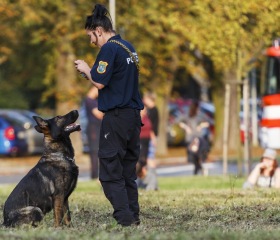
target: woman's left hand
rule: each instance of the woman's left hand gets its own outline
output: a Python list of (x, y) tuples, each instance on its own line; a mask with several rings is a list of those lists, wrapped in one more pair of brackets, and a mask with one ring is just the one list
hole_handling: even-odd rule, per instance
[(83, 73), (85, 74), (87, 79), (88, 79), (89, 73), (90, 75), (90, 70), (91, 70), (87, 63), (83, 60), (77, 60), (73, 63), (75, 63), (75, 66), (78, 72)]

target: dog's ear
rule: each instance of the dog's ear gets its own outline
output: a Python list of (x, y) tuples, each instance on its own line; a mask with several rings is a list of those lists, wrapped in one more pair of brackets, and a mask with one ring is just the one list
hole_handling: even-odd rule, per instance
[(48, 125), (48, 123), (42, 118), (37, 116), (33, 116), (34, 121), (35, 120), (39, 127), (44, 127)]
[(35, 123), (39, 124), (34, 127), (39, 133), (42, 133), (42, 128), (46, 127), (48, 125), (46, 121), (40, 117), (38, 116), (33, 116), (33, 119), (37, 122)]
[(35, 128), (35, 130), (40, 133), (43, 133), (42, 129), (37, 125), (33, 127)]
[(46, 126), (47, 124), (47, 122), (45, 120), (38, 116), (33, 116), (33, 118), (37, 123), (39, 126)]

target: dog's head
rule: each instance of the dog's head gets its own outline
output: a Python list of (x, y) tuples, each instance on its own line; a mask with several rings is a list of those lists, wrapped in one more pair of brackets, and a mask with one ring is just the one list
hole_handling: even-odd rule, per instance
[(35, 126), (35, 128), (39, 133), (43, 133), (45, 136), (49, 136), (53, 139), (58, 139), (67, 136), (69, 136), (72, 132), (81, 130), (80, 125), (75, 123), (79, 115), (78, 110), (74, 110), (63, 116), (57, 116), (53, 118), (49, 119), (46, 120), (38, 116), (33, 116), (34, 119), (38, 125)]

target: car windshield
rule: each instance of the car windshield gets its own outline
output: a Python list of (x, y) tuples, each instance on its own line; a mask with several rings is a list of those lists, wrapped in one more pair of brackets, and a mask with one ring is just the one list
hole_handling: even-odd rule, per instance
[(9, 121), (9, 123), (16, 126), (20, 126), (24, 128), (25, 129), (29, 129), (31, 127), (31, 123), (29, 119), (26, 118), (20, 114), (7, 112), (6, 113), (2, 112), (0, 112), (0, 116), (1, 116)]

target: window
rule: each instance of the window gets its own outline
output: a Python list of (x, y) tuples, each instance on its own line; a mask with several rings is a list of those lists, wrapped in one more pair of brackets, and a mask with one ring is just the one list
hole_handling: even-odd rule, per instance
[(273, 94), (280, 93), (280, 60), (279, 58), (271, 57), (269, 58), (268, 59), (267, 64), (265, 86), (265, 94)]

